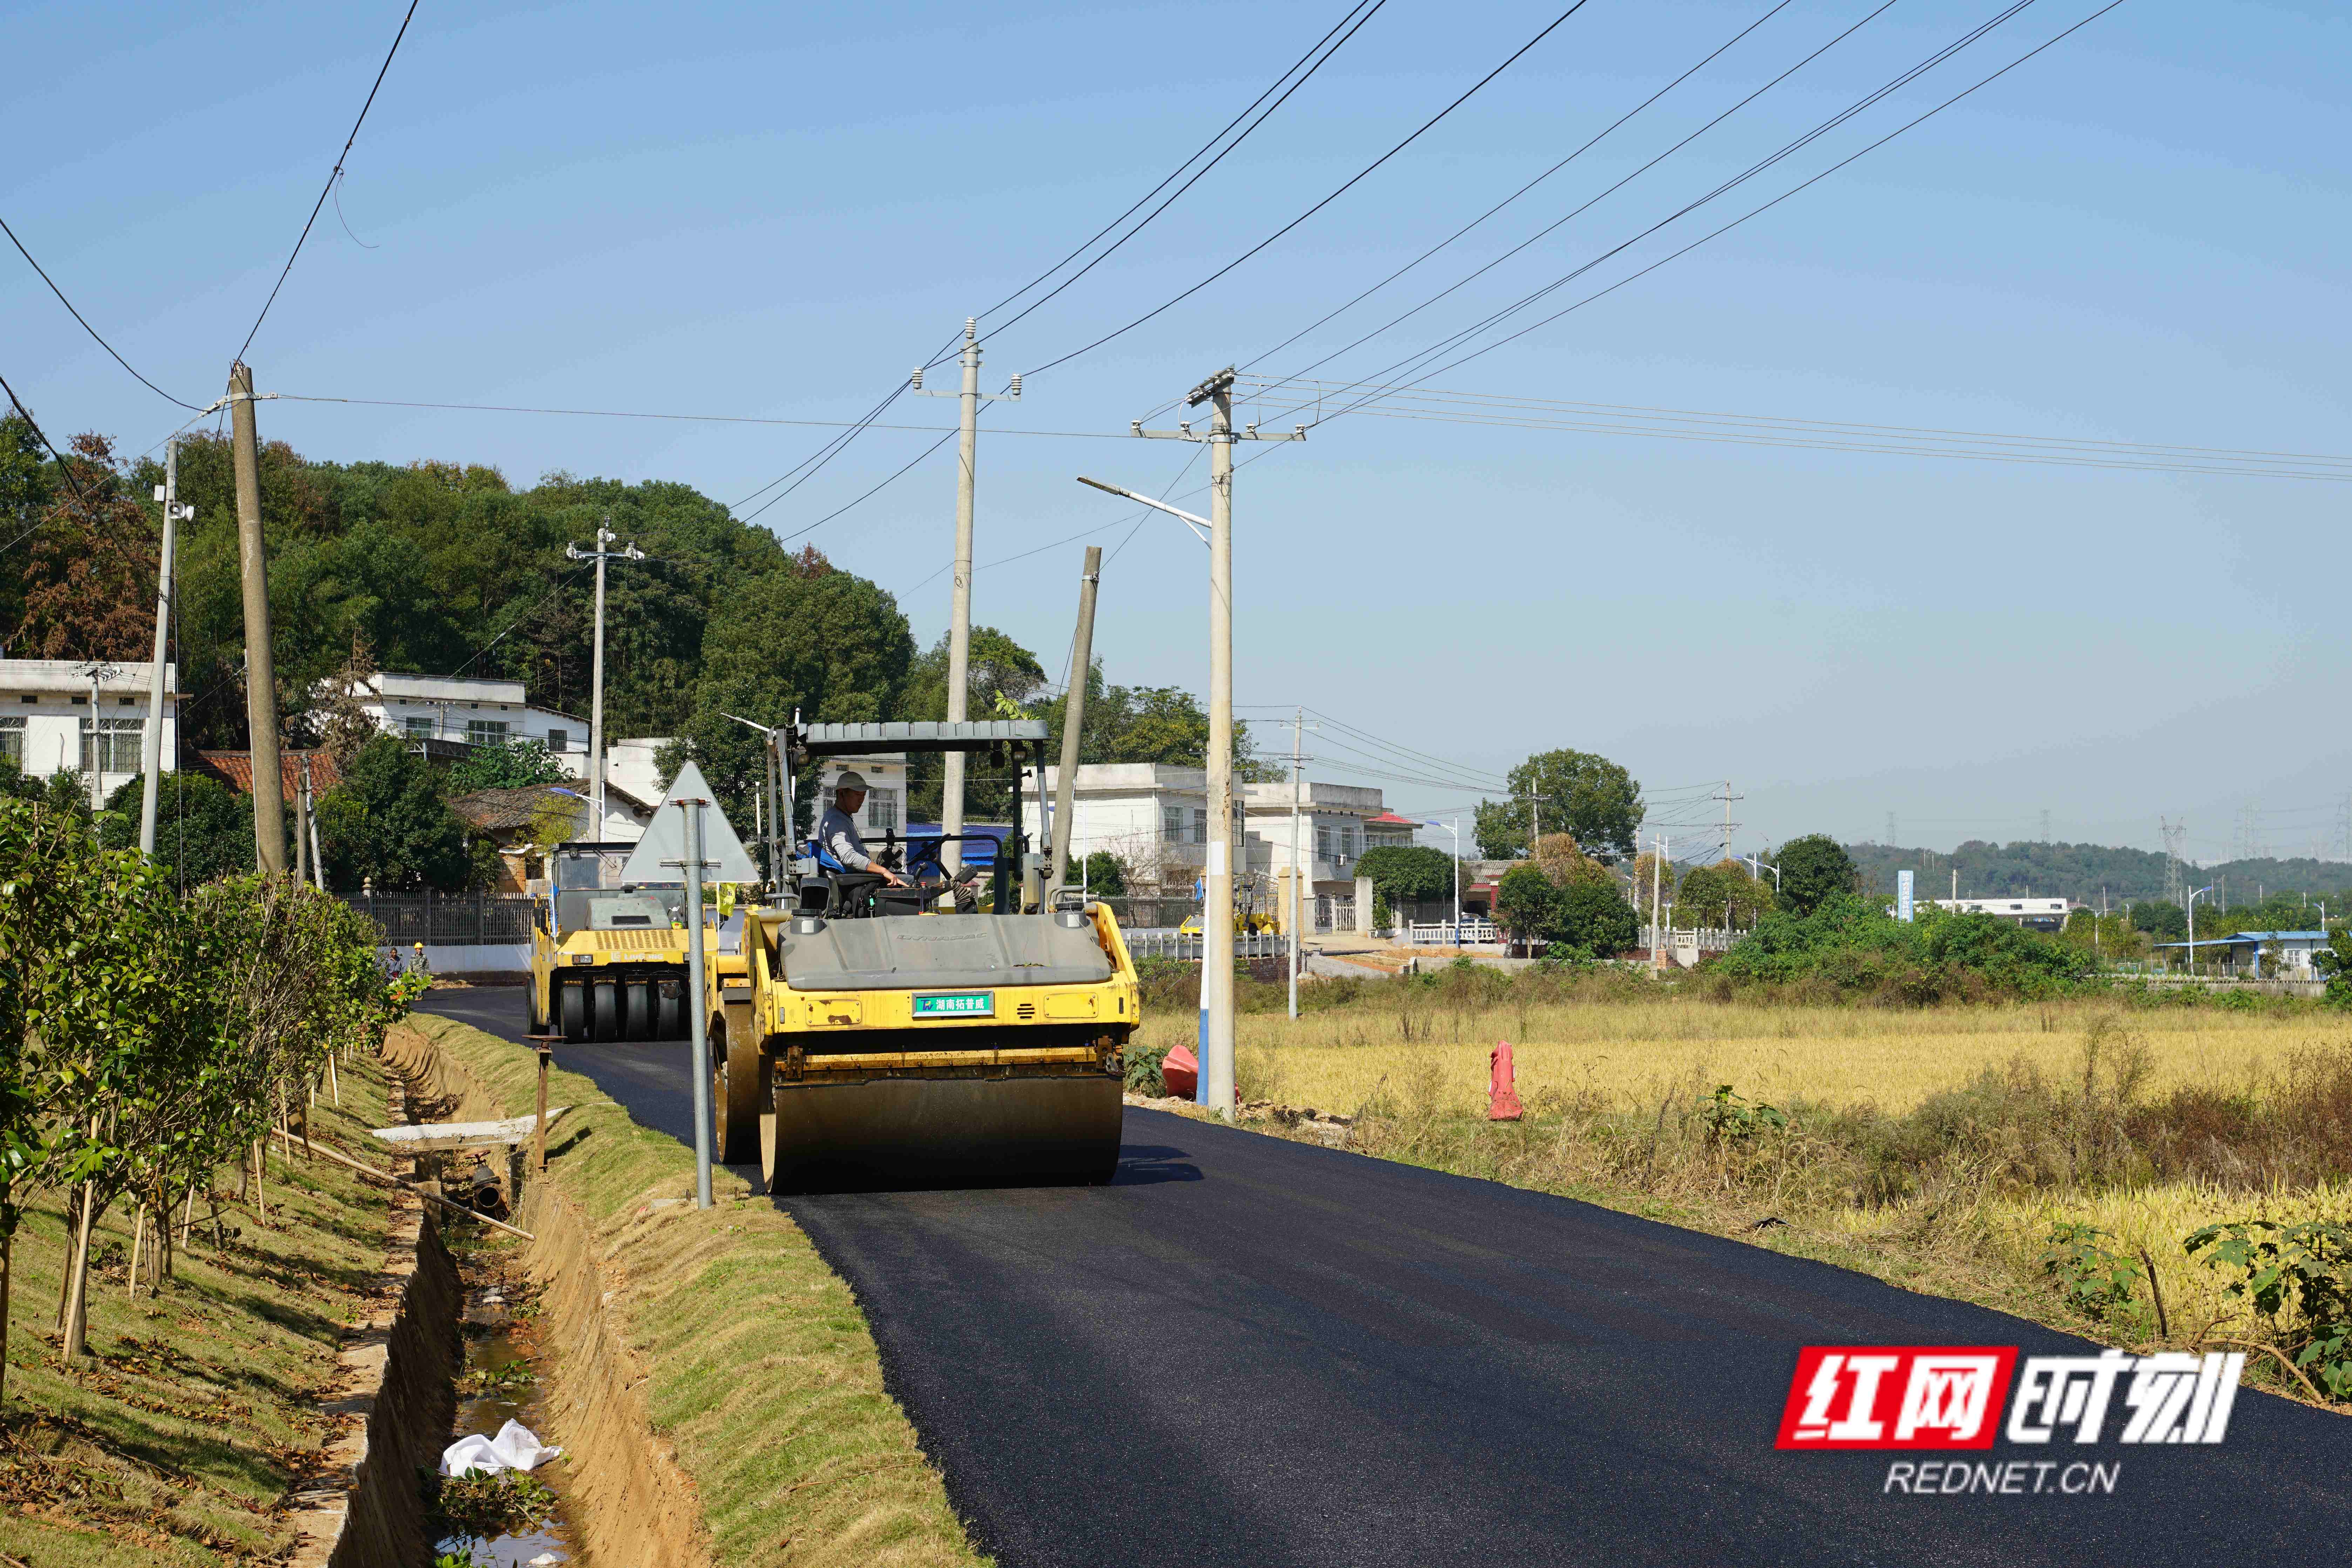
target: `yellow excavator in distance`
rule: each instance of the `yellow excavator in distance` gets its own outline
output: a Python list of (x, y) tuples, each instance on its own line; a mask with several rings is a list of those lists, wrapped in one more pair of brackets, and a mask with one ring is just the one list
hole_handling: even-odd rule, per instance
[[(1010, 831), (990, 848), (985, 909), (975, 867), (947, 873), (942, 835), (884, 846), (908, 886), (825, 864), (814, 847), (770, 843), (771, 865), (786, 868), (775, 899), (746, 915), (740, 949), (709, 966), (706, 998), (711, 1045), (715, 1148), (723, 1161), (760, 1160), (771, 1190), (1109, 1180), (1118, 1162), (1125, 1048), (1139, 1021), (1136, 969), (1110, 909), (1075, 889), (1046, 889), (1045, 862), (1023, 832), (1017, 786)], [(854, 754), (965, 752), (1024, 773), (1042, 761), (1048, 735), (1041, 721), (803, 724), (770, 732), (768, 824), (793, 822), (791, 782), (804, 765)], [(984, 839), (966, 835), (977, 862)]]

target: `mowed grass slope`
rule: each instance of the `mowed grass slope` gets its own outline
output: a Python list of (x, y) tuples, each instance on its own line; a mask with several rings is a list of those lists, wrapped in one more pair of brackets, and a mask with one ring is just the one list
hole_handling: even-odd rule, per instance
[[(89, 1301), (89, 1364), (60, 1365), (54, 1330), (67, 1250), (60, 1194), (44, 1194), (28, 1213), (15, 1245), (4, 1451), (0, 1451), (0, 1552), (40, 1568), (268, 1561), (292, 1542), (277, 1505), (315, 1462), (329, 1432), (317, 1409), (334, 1373), (343, 1330), (363, 1313), (383, 1263), (391, 1209), (386, 1190), (326, 1160), (299, 1159), (289, 1167), (274, 1152), (268, 1162), (266, 1221), (224, 1196), (226, 1249), (216, 1247), (200, 1199), (195, 1237), (158, 1293), (126, 1299), (125, 1266), (132, 1226), (121, 1203), (99, 1225)], [(313, 1137), (385, 1164), (364, 1131), (389, 1120), (383, 1078), (374, 1062), (342, 1067), (340, 1110), (325, 1095), (310, 1115)]]
[[(673, 1138), (638, 1124), (586, 1078), (558, 1069), (551, 1074), (550, 1102), (581, 1107), (555, 1128), (550, 1176), (585, 1210), (603, 1268), (625, 1283), (612, 1305), (650, 1375), (643, 1392), (651, 1421), (698, 1489), (717, 1562), (732, 1568), (791, 1565), (958, 1568), (987, 1563), (972, 1550), (908, 1421), (884, 1388), (877, 1351), (854, 1297), (793, 1221), (723, 1166), (714, 1171), (714, 1209), (681, 1205), (648, 1210), (649, 1199), (691, 1197), (693, 1152)], [(418, 1015), (409, 1022), (517, 1112), (535, 1104), (535, 1060), (531, 1051), (457, 1022)]]

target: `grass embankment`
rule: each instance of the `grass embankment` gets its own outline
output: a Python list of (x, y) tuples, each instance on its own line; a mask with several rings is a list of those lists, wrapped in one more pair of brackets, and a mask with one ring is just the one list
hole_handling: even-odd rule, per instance
[[(625, 1283), (609, 1306), (649, 1375), (641, 1392), (653, 1426), (696, 1486), (717, 1563), (734, 1568), (772, 1564), (968, 1565), (988, 1561), (974, 1552), (907, 1419), (884, 1388), (877, 1349), (853, 1296), (792, 1220), (723, 1167), (714, 1171), (715, 1208), (647, 1207), (650, 1200), (691, 1197), (694, 1175), (691, 1149), (633, 1121), (589, 1079), (558, 1069), (551, 1075), (550, 1102), (582, 1107), (556, 1127), (548, 1179), (583, 1209), (597, 1258)], [(457, 1022), (417, 1015), (409, 1022), (514, 1111), (534, 1104), (536, 1064), (530, 1051)]]
[[(361, 1316), (382, 1268), (391, 1211), (386, 1190), (336, 1164), (305, 1157), (289, 1167), (273, 1152), (263, 1193), (267, 1219), (222, 1193), (225, 1247), (217, 1245), (201, 1196), (194, 1235), (159, 1292), (124, 1293), (131, 1221), (121, 1204), (100, 1220), (93, 1250), (87, 1363), (60, 1364), (53, 1327), (68, 1249), (60, 1195), (46, 1194), (30, 1208), (16, 1240), (5, 1426), (0, 1459), (0, 1552), (40, 1568), (247, 1562), (278, 1557), (294, 1539), (278, 1505), (296, 1482), (308, 1478), (331, 1432), (318, 1408), (335, 1373), (343, 1329)], [(340, 1110), (324, 1094), (310, 1116), (313, 1138), (368, 1156), (366, 1129), (387, 1122), (383, 1075), (373, 1061), (341, 1068)]]
[[(2186, 1348), (2233, 1338), (2296, 1347), (2311, 1337), (2292, 1309), (2273, 1321), (2223, 1289), (2231, 1278), (2184, 1255), (2182, 1241), (2200, 1226), (2245, 1218), (2352, 1221), (2352, 1020), (2313, 1004), (2278, 1001), (2247, 1012), (2215, 1006), (2136, 1005), (2116, 997), (1906, 1009), (1724, 1001), (1606, 978), (1564, 984), (1484, 973), (1422, 984), (1341, 983), (1296, 1023), (1274, 1013), (1239, 1018), (1236, 1072), (1242, 1097), (1358, 1116), (1350, 1146), (1370, 1153), (1552, 1192), (1863, 1270), (1912, 1289), (1979, 1302), (2119, 1344)], [(2095, 1246), (2131, 1268), (2124, 1289), (2068, 1298), (2069, 1272), (2044, 1268), (2054, 1226), (2095, 1226)], [(1484, 1120), (1490, 1048), (1512, 1041), (1526, 1119), (1506, 1125)], [(1146, 1013), (1145, 1053), (1192, 1037), (1191, 1013), (1166, 1007)], [(2294, 1387), (2269, 1357), (2252, 1357), (2249, 1374), (2277, 1387)], [(2160, 1327), (2143, 1249), (2166, 1308)]]

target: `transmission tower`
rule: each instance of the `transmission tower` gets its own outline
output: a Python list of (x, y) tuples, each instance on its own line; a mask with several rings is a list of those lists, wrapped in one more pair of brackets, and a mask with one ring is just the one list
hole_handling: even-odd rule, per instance
[(2040, 841), (2045, 845), (2051, 843), (2053, 838), (2052, 823), (2052, 813), (2045, 807), (2040, 813)]
[(1896, 814), (1891, 811), (1886, 814), (1884, 842), (1888, 848), (1895, 847), (1899, 843)]
[(2343, 858), (2352, 862), (2352, 794), (2347, 794), (2339, 811), (2338, 833), (2341, 840)]
[(2178, 905), (2183, 897), (2183, 880), (2180, 851), (2185, 840), (2185, 820), (2177, 824), (2168, 817), (2159, 816), (2160, 833), (2164, 843), (2166, 888), (2166, 899)]

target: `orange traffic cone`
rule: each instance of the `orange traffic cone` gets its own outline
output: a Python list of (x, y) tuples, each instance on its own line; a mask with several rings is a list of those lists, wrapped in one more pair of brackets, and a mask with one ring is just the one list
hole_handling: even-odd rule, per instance
[(1192, 1050), (1180, 1045), (1171, 1047), (1162, 1059), (1160, 1072), (1166, 1094), (1175, 1098), (1191, 1099), (1196, 1097), (1198, 1086), (1198, 1063)]
[(1490, 1081), (1488, 1120), (1495, 1121), (1515, 1121), (1522, 1119), (1523, 1110), (1516, 1093), (1513, 1050), (1507, 1041), (1499, 1043), (1490, 1054)]

